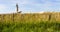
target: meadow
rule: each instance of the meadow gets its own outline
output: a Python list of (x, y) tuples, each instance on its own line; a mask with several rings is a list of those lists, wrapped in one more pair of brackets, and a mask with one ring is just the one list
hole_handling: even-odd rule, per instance
[(56, 22), (52, 21), (54, 22), (43, 21), (37, 22), (33, 21), (31, 22), (6, 22), (8, 23), (4, 22), (0, 22), (0, 32), (60, 32), (60, 23)]
[[(56, 17), (54, 13), (54, 17), (52, 14), (49, 18), (49, 14), (44, 14), (46, 13), (43, 14), (21, 14), (23, 15), (19, 14), (16, 14), (12, 15), (14, 14), (3, 15), (1, 16), (0, 14), (0, 32), (60, 32), (60, 21), (56, 21), (60, 19), (59, 17), (60, 15), (58, 14), (56, 14)], [(57, 18), (57, 16), (58, 16), (58, 17)]]

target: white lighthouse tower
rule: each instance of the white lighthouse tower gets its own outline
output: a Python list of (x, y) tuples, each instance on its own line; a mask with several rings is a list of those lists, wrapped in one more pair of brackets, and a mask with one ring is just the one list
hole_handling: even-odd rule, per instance
[(21, 13), (21, 11), (19, 11), (19, 7), (17, 2), (16, 7), (16, 9), (17, 13)]

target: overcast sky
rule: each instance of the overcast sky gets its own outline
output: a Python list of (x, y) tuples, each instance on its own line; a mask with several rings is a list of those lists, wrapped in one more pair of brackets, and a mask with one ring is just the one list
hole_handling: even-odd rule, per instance
[(19, 7), (19, 11), (23, 11), (21, 12), (24, 13), (28, 12), (26, 13), (31, 12), (37, 12), (50, 11), (60, 11), (60, 0), (0, 0), (0, 13), (7, 13), (16, 12), (16, 3), (18, 3)]

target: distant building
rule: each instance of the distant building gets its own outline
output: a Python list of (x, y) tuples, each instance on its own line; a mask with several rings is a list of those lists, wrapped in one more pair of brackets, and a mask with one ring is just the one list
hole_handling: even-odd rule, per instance
[(17, 2), (16, 7), (16, 9), (17, 13), (21, 13), (23, 11), (19, 11), (19, 7)]

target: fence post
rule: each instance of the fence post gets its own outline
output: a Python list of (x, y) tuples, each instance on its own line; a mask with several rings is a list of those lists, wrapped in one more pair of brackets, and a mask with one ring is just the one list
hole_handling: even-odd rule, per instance
[(4, 15), (0, 15), (2, 16), (1, 21), (3, 22), (4, 19)]
[(14, 12), (12, 17), (13, 23), (14, 21)]
[(51, 18), (51, 12), (49, 15), (49, 19), (48, 19), (50, 22)]

